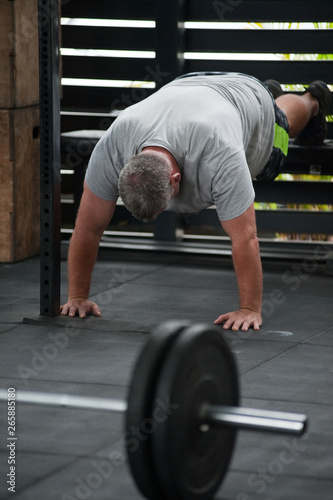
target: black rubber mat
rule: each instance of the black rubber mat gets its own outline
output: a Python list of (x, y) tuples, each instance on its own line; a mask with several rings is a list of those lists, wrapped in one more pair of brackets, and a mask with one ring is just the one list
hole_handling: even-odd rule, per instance
[[(169, 319), (189, 320), (195, 322), (212, 322), (220, 314), (237, 307), (237, 285), (231, 262), (227, 258), (220, 261), (171, 256), (149, 261), (149, 257), (136, 259), (134, 254), (132, 259), (99, 260), (96, 265), (91, 291), (92, 297), (101, 306), (103, 317), (67, 318), (39, 318), (39, 262), (37, 258), (11, 265), (0, 264), (0, 387), (125, 399), (134, 363), (153, 326)], [(246, 406), (304, 413), (310, 418), (308, 432), (301, 438), (240, 431), (230, 468), (216, 498), (220, 500), (272, 500), (286, 498), (293, 500), (332, 500), (333, 396), (332, 370), (333, 348), (333, 277), (326, 276), (323, 268), (305, 270), (305, 265), (264, 263), (264, 282), (263, 325), (259, 332), (226, 332), (225, 336), (234, 353), (239, 370), (242, 404)], [(20, 406), (17, 411), (17, 455), (16, 498), (20, 500), (89, 498), (93, 500), (133, 500), (141, 497), (130, 475), (125, 455), (122, 415), (31, 406)], [(13, 496), (6, 483), (8, 467), (6, 404), (0, 402), (0, 497), (4, 499)], [(62, 301), (66, 296), (66, 263), (62, 262)]]

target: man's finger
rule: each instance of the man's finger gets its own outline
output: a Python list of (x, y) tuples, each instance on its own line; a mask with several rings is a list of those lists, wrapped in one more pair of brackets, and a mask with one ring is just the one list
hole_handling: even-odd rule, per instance
[(214, 322), (214, 324), (219, 324), (223, 322), (224, 321), (228, 320), (229, 315), (227, 314), (226, 314), (219, 316)]
[(93, 315), (97, 316), (101, 316), (101, 312), (99, 307), (96, 305), (94, 305), (92, 309)]
[(259, 330), (260, 328), (260, 323), (258, 321), (254, 321), (253, 328), (255, 330)]
[(234, 331), (238, 331), (240, 328), (243, 322), (243, 320), (237, 320), (233, 323), (232, 330)]
[(80, 318), (84, 318), (86, 317), (86, 313), (85, 309), (81, 307), (80, 309), (79, 307), (79, 316)]
[(248, 329), (251, 324), (251, 323), (244, 321), (244, 322), (241, 329), (243, 331), (248, 331)]
[(76, 315), (77, 308), (75, 307), (71, 307), (70, 306), (68, 315), (72, 317)]

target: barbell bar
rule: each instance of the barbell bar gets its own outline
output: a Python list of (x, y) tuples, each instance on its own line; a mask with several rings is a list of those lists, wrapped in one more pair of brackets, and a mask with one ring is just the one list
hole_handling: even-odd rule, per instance
[[(158, 326), (153, 330), (139, 356), (132, 375), (127, 402), (115, 399), (19, 390), (14, 392), (17, 404), (32, 404), (86, 410), (125, 413), (125, 442), (130, 469), (140, 492), (150, 500), (171, 500), (175, 498), (190, 500), (209, 500), (217, 490), (228, 468), (235, 442), (236, 431), (240, 429), (278, 433), (300, 436), (305, 432), (307, 425), (307, 415), (240, 407), (237, 369), (234, 357), (219, 328), (203, 324), (193, 324), (182, 321), (169, 321)], [(8, 401), (8, 391), (0, 388), (0, 401)]]
[[(43, 392), (27, 391), (15, 391), (15, 401), (21, 404), (32, 404), (66, 408), (92, 410), (96, 411), (119, 412), (124, 413), (127, 409), (127, 403), (124, 401), (114, 399), (91, 397)], [(4, 401), (8, 399), (8, 393), (6, 390), (0, 389), (0, 400)]]
[[(202, 407), (199, 411), (198, 416), (198, 420), (200, 427), (203, 432), (207, 431), (207, 425), (234, 427), (238, 429), (243, 429), (267, 432), (274, 432), (298, 436), (305, 432), (307, 419), (306, 415), (266, 410), (239, 407), (207, 405), (203, 403)], [(25, 404), (58, 407), (73, 409), (126, 413), (127, 409), (127, 403), (121, 400), (113, 399), (62, 394), (32, 391), (19, 391), (15, 391), (15, 401), (20, 404)], [(8, 391), (0, 388), (0, 401), (8, 401)]]
[(233, 427), (239, 429), (243, 429), (267, 432), (274, 432), (296, 435), (302, 435), (306, 429), (307, 418), (306, 415), (267, 410), (238, 407), (234, 407), (211, 405), (203, 405), (200, 413), (200, 417), (204, 425), (217, 425)]

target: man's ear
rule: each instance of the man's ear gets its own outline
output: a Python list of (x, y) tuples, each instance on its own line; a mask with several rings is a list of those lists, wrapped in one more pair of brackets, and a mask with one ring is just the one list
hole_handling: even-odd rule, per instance
[(175, 172), (172, 176), (174, 182), (176, 183), (180, 182), (181, 176), (181, 175), (178, 171), (176, 174)]

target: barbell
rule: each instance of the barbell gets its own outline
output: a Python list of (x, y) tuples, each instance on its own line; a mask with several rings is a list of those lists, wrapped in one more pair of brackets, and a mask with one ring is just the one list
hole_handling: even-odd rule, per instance
[[(307, 419), (306, 415), (240, 407), (237, 369), (234, 357), (220, 330), (209, 325), (170, 321), (155, 327), (136, 362), (129, 389), (128, 402), (113, 399), (22, 391), (16, 391), (16, 403), (22, 403), (101, 411), (125, 413), (125, 442), (129, 465), (136, 484), (143, 495), (150, 500), (170, 500), (175, 498), (189, 500), (208, 500), (212, 498), (222, 482), (232, 456), (237, 430), (242, 429), (301, 435), (306, 431)], [(9, 393), (5, 390), (0, 390), (0, 400), (7, 400)]]

